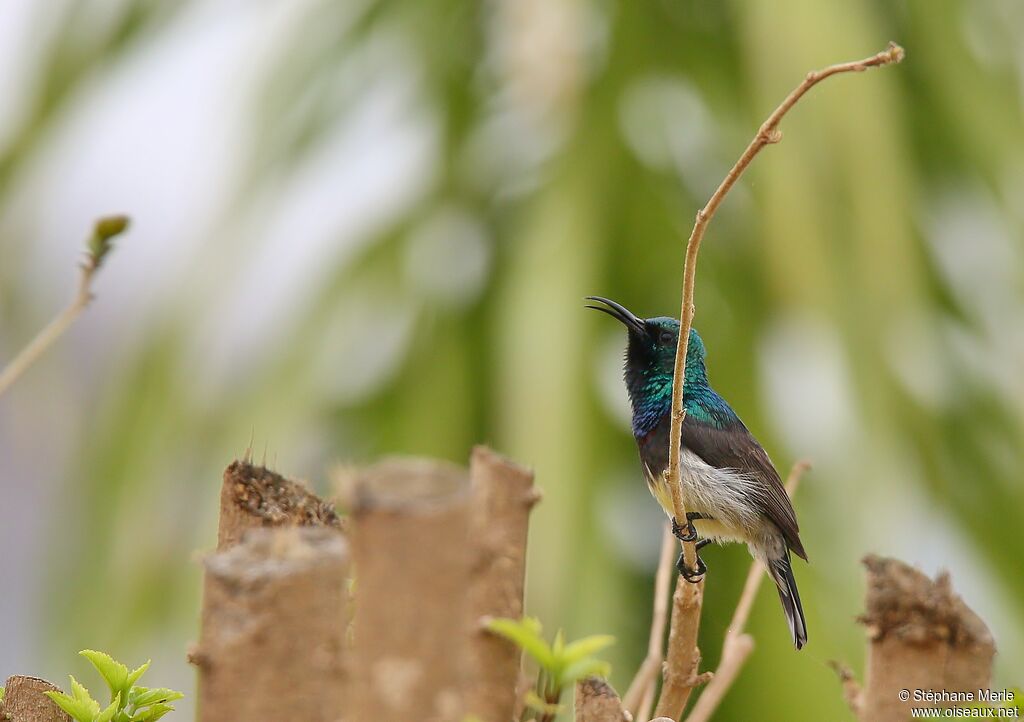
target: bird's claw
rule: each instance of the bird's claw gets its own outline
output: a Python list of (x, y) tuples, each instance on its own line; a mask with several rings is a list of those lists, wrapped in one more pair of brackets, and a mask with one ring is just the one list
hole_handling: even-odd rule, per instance
[(681, 552), (676, 563), (676, 567), (680, 575), (688, 582), (692, 584), (698, 583), (703, 577), (707, 570), (706, 565), (698, 554), (696, 557), (695, 568), (690, 568), (685, 561), (684, 555)]
[(685, 525), (680, 525), (674, 516), (672, 519), (672, 533), (677, 539), (683, 542), (695, 542), (698, 538), (697, 532), (695, 526), (688, 520)]

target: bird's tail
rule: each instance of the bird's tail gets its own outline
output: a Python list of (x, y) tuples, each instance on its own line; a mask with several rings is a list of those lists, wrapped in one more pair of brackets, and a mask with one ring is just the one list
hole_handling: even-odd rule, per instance
[(789, 551), (786, 550), (783, 557), (769, 560), (767, 565), (769, 573), (776, 584), (781, 602), (789, 627), (795, 648), (799, 650), (807, 643), (807, 637), (806, 622), (793, 572)]

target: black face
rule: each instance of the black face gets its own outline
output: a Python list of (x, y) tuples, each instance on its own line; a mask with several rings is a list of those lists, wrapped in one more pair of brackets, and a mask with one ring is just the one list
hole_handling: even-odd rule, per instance
[[(603, 297), (592, 296), (587, 299), (604, 305), (590, 305), (586, 307), (604, 312), (623, 323), (627, 328), (629, 335), (627, 358), (628, 364), (638, 369), (643, 368), (650, 373), (661, 374), (671, 374), (673, 370), (679, 330), (679, 320), (668, 317), (656, 317), (648, 319), (641, 319), (620, 304)], [(705, 353), (703, 343), (696, 331), (691, 328), (687, 352), (687, 367), (703, 366)]]
[(673, 319), (665, 318), (656, 318), (645, 321), (645, 326), (647, 330), (647, 335), (660, 347), (670, 347), (674, 351), (677, 345), (678, 337), (678, 322)]

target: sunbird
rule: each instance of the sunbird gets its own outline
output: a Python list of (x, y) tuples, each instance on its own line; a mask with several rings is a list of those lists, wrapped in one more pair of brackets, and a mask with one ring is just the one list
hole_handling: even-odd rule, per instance
[[(586, 299), (602, 305), (586, 306), (609, 314), (627, 326), (628, 342), (625, 354), (624, 378), (632, 408), (632, 429), (649, 489), (671, 519), (674, 534), (683, 541), (695, 541), (698, 550), (712, 542), (745, 542), (752, 556), (763, 564), (776, 585), (796, 650), (807, 642), (806, 622), (791, 563), (790, 551), (807, 561), (794, 509), (769, 456), (726, 401), (710, 386), (705, 361), (707, 351), (697, 331), (690, 329), (683, 384), (684, 421), (682, 426), (680, 471), (682, 498), (687, 512), (685, 525), (675, 518), (671, 493), (663, 479), (668, 463), (674, 364), (680, 325), (675, 318), (661, 317), (642, 319), (612, 300), (592, 295)], [(676, 566), (685, 580), (696, 583), (707, 569), (698, 555), (695, 568), (688, 568), (681, 554)]]

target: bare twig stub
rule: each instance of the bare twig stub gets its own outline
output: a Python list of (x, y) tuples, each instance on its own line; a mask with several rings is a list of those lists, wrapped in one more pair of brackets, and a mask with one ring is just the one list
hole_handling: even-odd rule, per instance
[(575, 697), (575, 722), (632, 722), (633, 718), (629, 713), (624, 710), (622, 703), (615, 691), (602, 679), (595, 677), (588, 677), (577, 682)]
[(473, 563), (470, 591), (470, 618), (473, 656), (468, 687), (467, 710), (484, 722), (505, 722), (513, 718), (517, 699), (516, 688), (521, 662), (521, 650), (510, 641), (487, 632), (480, 623), (484, 617), (520, 618), (523, 614), (526, 545), (530, 511), (539, 498), (539, 493), (533, 484), (533, 473), (481, 445), (473, 450), (470, 466), (472, 493), (471, 541), (478, 551)]
[(356, 576), (351, 719), (357, 722), (376, 720), (421, 720), (425, 722), (460, 721), (464, 710), (464, 688), (470, 662), (469, 603), (468, 592), (475, 548), (470, 542), (471, 512), (468, 476), (462, 468), (430, 460), (396, 460), (376, 465), (360, 473), (354, 481), (351, 529)]
[(9, 722), (72, 722), (71, 718), (43, 693), (50, 691), (60, 692), (61, 689), (45, 680), (31, 676), (15, 675), (8, 678), (4, 686), (4, 697), (0, 709), (0, 720), (9, 720)]
[(220, 503), (220, 514), (218, 534), (218, 550), (223, 550), (238, 543), (247, 530), (257, 528), (291, 526), (322, 526), (340, 529), (340, 521), (331, 504), (319, 498), (300, 483), (285, 478), (261, 466), (256, 466), (246, 461), (235, 460), (224, 472)]
[(340, 718), (346, 692), (346, 671), (343, 657), (347, 618), (348, 549), (342, 535), (323, 528), (251, 529), (240, 544), (207, 558), (200, 643), (190, 659), (199, 667), (199, 722), (223, 722), (229, 720), (335, 722)]
[(908, 719), (910, 707), (927, 706), (932, 703), (911, 699), (908, 703), (900, 700), (900, 690), (938, 690), (973, 693), (990, 687), (995, 643), (985, 623), (953, 592), (949, 575), (943, 572), (933, 581), (921, 572), (898, 560), (868, 555), (864, 560), (867, 573), (866, 613), (858, 620), (865, 626), (870, 640), (865, 673), (865, 683), (860, 703), (861, 719), (873, 722), (887, 722)]
[[(778, 126), (787, 112), (813, 87), (824, 79), (840, 73), (855, 72), (900, 62), (904, 56), (903, 48), (891, 42), (887, 49), (865, 59), (834, 65), (808, 74), (763, 123), (758, 132), (704, 207), (697, 212), (695, 222), (686, 246), (679, 334), (674, 366), (669, 455), (669, 463), (665, 472), (666, 482), (672, 496), (674, 514), (677, 520), (686, 519), (686, 510), (682, 497), (680, 475), (681, 430), (685, 413), (683, 405), (683, 381), (689, 337), (695, 311), (694, 299), (696, 263), (705, 230), (727, 194), (757, 154), (767, 145), (779, 142), (782, 136)], [(696, 552), (692, 543), (681, 543), (686, 564), (692, 568), (695, 564)], [(667, 668), (666, 673), (680, 679), (686, 676), (683, 672)], [(666, 707), (659, 701), (658, 712), (676, 718), (682, 712), (670, 713), (661, 712)], [(672, 626), (676, 628), (675, 609), (686, 611), (686, 606), (674, 606)], [(691, 655), (679, 661), (688, 666), (692, 663)], [(680, 689), (672, 689), (673, 695), (678, 698)], [(672, 662), (670, 651), (669, 666)]]

